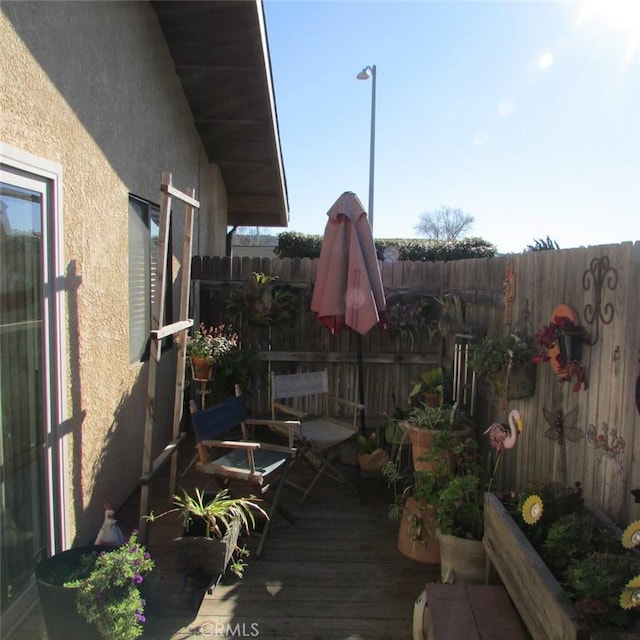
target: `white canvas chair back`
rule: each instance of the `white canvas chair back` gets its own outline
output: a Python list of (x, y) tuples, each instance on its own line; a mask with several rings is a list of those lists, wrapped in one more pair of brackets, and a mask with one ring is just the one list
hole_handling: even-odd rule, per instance
[(273, 383), (272, 388), (274, 399), (295, 398), (306, 396), (320, 394), (327, 394), (329, 390), (328, 377), (326, 369), (321, 371), (286, 375), (273, 375)]

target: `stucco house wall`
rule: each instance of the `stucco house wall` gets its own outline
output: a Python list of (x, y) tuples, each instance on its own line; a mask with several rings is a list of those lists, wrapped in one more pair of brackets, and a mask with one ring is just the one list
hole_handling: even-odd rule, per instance
[[(66, 354), (66, 483), (67, 542), (86, 542), (100, 526), (105, 499), (120, 506), (135, 487), (141, 471), (147, 364), (129, 364), (128, 232), (128, 198), (130, 193), (159, 204), (161, 172), (171, 171), (174, 185), (182, 191), (194, 186), (201, 205), (194, 233), (194, 254), (224, 254), (226, 224), (226, 192), (219, 170), (207, 161), (154, 11), (147, 2), (18, 2), (4, 1), (0, 7), (0, 63), (2, 90), (0, 94), (0, 141), (63, 166), (63, 260), (71, 276), (65, 280), (67, 324), (62, 353)], [(159, 429), (153, 445), (156, 452), (170, 440), (171, 406), (175, 357), (171, 351), (162, 360), (156, 413)], [(182, 207), (174, 207), (173, 247), (179, 255), (182, 244)], [(181, 265), (174, 259), (173, 278), (178, 276)]]

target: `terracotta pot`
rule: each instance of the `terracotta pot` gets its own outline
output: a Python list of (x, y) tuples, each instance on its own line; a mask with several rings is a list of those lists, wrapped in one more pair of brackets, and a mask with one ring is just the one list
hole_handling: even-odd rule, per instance
[(358, 453), (357, 456), (358, 465), (363, 472), (374, 474), (380, 474), (382, 468), (389, 460), (389, 455), (384, 449), (379, 448), (370, 453)]
[(442, 403), (442, 398), (440, 393), (434, 392), (424, 392), (423, 397), (426, 404), (432, 407), (439, 407)]
[(193, 378), (197, 380), (210, 380), (213, 367), (213, 363), (209, 362), (206, 358), (202, 357), (191, 356), (190, 359), (192, 368)]
[(407, 501), (402, 516), (398, 537), (397, 548), (403, 555), (418, 562), (429, 564), (438, 564), (440, 560), (440, 547), (436, 532), (435, 516), (433, 507), (417, 501), (411, 496)]
[[(419, 459), (431, 449), (431, 441), (433, 436), (437, 431), (422, 429), (413, 426), (407, 422), (407, 428), (411, 441), (414, 470), (419, 471), (433, 471), (440, 465), (440, 461), (437, 459), (425, 461)], [(451, 434), (460, 437), (470, 436), (471, 432), (469, 428), (453, 431), (452, 430)], [(450, 455), (450, 464), (454, 463), (453, 459)]]

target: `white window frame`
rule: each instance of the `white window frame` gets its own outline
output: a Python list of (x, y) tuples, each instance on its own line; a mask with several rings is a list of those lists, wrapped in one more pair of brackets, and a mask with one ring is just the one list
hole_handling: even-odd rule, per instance
[[(68, 419), (66, 367), (68, 348), (66, 337), (66, 291), (65, 262), (63, 248), (63, 170), (61, 165), (7, 144), (0, 142), (0, 181), (42, 193), (45, 218), (42, 230), (43, 264), (43, 331), (45, 338), (43, 348), (44, 367), (43, 406), (45, 455), (45, 479), (46, 487), (48, 552), (54, 553), (71, 545), (70, 523), (67, 514), (71, 511), (68, 507), (68, 484), (65, 471), (68, 459), (68, 438), (65, 427)], [(29, 600), (32, 594), (27, 593), (24, 600)], [(9, 625), (10, 620), (2, 620)]]

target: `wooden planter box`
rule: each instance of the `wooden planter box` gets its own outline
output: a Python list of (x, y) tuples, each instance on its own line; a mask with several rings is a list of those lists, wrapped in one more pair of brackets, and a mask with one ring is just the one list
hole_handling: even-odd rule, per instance
[(227, 532), (228, 539), (208, 538), (204, 536), (204, 527), (199, 527), (197, 520), (191, 527), (189, 531), (184, 531), (182, 536), (174, 539), (175, 551), (175, 566), (176, 570), (187, 575), (202, 575), (217, 578), (224, 574), (238, 542), (240, 531), (240, 522), (232, 522), (231, 532)]
[(591, 629), (583, 622), (579, 621), (573, 605), (551, 572), (495, 495), (486, 492), (484, 506), (484, 544), (488, 559), (494, 566), (531, 636), (536, 640), (584, 640), (591, 637)]

